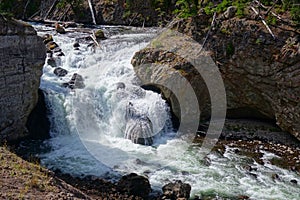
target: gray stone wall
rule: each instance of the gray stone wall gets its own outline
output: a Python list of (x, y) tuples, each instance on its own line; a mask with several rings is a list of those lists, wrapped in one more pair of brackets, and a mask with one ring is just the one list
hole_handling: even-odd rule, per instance
[(45, 46), (41, 38), (37, 36), (36, 32), (33, 27), (25, 23), (15, 20), (6, 18), (0, 15), (0, 141), (7, 140), (15, 140), (23, 137), (28, 134), (25, 127), (28, 116), (36, 104), (38, 99), (38, 90), (40, 83), (40, 78), (42, 74), (42, 69), (45, 59), (46, 53)]

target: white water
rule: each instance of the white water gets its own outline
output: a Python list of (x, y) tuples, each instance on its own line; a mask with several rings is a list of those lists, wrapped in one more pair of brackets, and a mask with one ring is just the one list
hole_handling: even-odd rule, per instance
[[(230, 198), (242, 195), (248, 196), (252, 199), (300, 199), (300, 191), (299, 186), (291, 184), (290, 180), (294, 179), (300, 182), (300, 178), (297, 174), (276, 167), (269, 164), (261, 165), (246, 157), (236, 155), (230, 147), (223, 156), (215, 153), (208, 156), (211, 161), (211, 166), (205, 166), (200, 156), (198, 147), (187, 143), (170, 131), (169, 118), (169, 108), (158, 94), (144, 90), (137, 86), (138, 80), (135, 76), (130, 61), (134, 53), (140, 49), (144, 48), (147, 44), (156, 34), (154, 30), (149, 29), (137, 31), (114, 27), (106, 27), (106, 32), (111, 34), (109, 38), (101, 43), (101, 48), (94, 51), (88, 47), (86, 43), (80, 42), (80, 51), (73, 51), (73, 44), (76, 38), (81, 38), (87, 34), (77, 32), (54, 36), (54, 39), (62, 49), (66, 56), (61, 58), (61, 66), (70, 72), (65, 78), (57, 78), (53, 73), (54, 68), (45, 64), (41, 87), (47, 94), (46, 98), (51, 110), (51, 132), (52, 138), (46, 143), (51, 147), (51, 151), (41, 155), (42, 163), (50, 168), (57, 168), (66, 173), (70, 173), (74, 175), (94, 175), (109, 178), (116, 178), (126, 173), (134, 172), (147, 175), (154, 189), (159, 189), (163, 185), (171, 181), (179, 179), (192, 185), (192, 195), (206, 196), (213, 195)], [(124, 139), (125, 119), (125, 110), (129, 100), (142, 113), (147, 115), (153, 123), (154, 132), (158, 132), (167, 123), (160, 137), (156, 137), (154, 146), (145, 146), (134, 144), (129, 140)], [(82, 89), (71, 90), (60, 87), (61, 83), (69, 81), (74, 72), (81, 74), (84, 78), (86, 87)], [(258, 170), (253, 172), (258, 177), (256, 178), (249, 174), (243, 167), (247, 165), (254, 166)], [(117, 82), (122, 82), (126, 84), (126, 89), (117, 89)], [(275, 173), (279, 175), (282, 181), (273, 181), (271, 176)], [(45, 27), (35, 26), (39, 30), (44, 30), (41, 34), (45, 34)], [(273, 155), (265, 153), (265, 158), (270, 159)], [(53, 33), (52, 29), (48, 29), (48, 33)], [(188, 146), (188, 151), (182, 152)]]

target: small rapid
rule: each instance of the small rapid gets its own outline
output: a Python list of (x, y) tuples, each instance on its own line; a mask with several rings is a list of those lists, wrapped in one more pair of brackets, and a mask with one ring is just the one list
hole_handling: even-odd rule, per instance
[[(63, 77), (57, 77), (53, 72), (54, 68), (46, 63), (44, 67), (44, 71), (41, 81), (41, 88), (45, 93), (47, 105), (51, 112), (49, 116), (51, 124), (51, 139), (47, 140), (44, 145), (49, 147), (49, 151), (40, 154), (42, 164), (51, 169), (58, 169), (64, 173), (69, 173), (76, 176), (94, 175), (115, 181), (123, 174), (134, 172), (148, 176), (153, 189), (158, 190), (165, 184), (171, 181), (178, 180), (188, 183), (192, 186), (192, 196), (213, 197), (227, 198), (232, 199), (242, 195), (248, 196), (252, 199), (300, 199), (300, 187), (290, 182), (291, 178), (300, 183), (300, 178), (298, 174), (269, 164), (259, 164), (249, 157), (235, 154), (235, 149), (231, 147), (226, 147), (225, 153), (212, 152), (207, 157), (209, 164), (204, 161), (199, 153), (200, 147), (196, 144), (190, 144), (180, 137), (173, 131), (169, 107), (161, 95), (141, 88), (139, 80), (136, 76), (130, 62), (135, 52), (143, 48), (158, 34), (158, 30), (154, 28), (148, 28), (144, 29), (128, 27), (108, 26), (101, 26), (108, 38), (100, 42), (100, 48), (93, 48), (86, 39), (91, 34), (91, 29), (70, 29), (66, 35), (55, 34), (53, 28), (42, 25), (34, 25), (39, 35), (52, 34), (54, 41), (58, 44), (65, 56), (57, 57), (57, 66), (67, 70), (68, 74)], [(133, 143), (125, 134), (129, 129), (133, 130), (138, 126), (142, 126), (146, 135), (154, 136), (150, 146)], [(69, 81), (74, 73), (80, 74), (83, 78), (85, 87), (81, 89), (71, 89), (62, 87), (62, 84)], [(262, 152), (266, 160), (277, 156), (267, 152)], [(139, 116), (139, 124), (130, 124), (135, 117)], [(251, 166), (255, 171), (249, 173), (243, 166)], [(278, 174), (280, 181), (272, 179), (272, 174)], [(76, 41), (80, 44), (79, 50), (72, 47)], [(128, 116), (128, 106), (133, 106), (131, 112)]]

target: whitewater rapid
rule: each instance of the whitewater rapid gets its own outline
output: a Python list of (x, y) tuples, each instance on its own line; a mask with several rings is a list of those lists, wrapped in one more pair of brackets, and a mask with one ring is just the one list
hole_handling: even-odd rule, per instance
[[(143, 48), (158, 34), (158, 29), (148, 28), (144, 29), (131, 27), (101, 26), (108, 38), (100, 42), (101, 47), (95, 49), (89, 46), (90, 42), (82, 38), (89, 37), (90, 28), (79, 31), (71, 28), (66, 35), (57, 35), (52, 28), (41, 25), (34, 25), (39, 35), (52, 34), (55, 41), (66, 55), (59, 59), (58, 66), (70, 71), (66, 77), (57, 77), (53, 72), (54, 68), (49, 65), (45, 64), (40, 88), (45, 92), (47, 105), (51, 112), (49, 116), (51, 124), (51, 138), (44, 143), (51, 150), (40, 154), (42, 164), (51, 169), (58, 169), (65, 173), (69, 173), (76, 176), (89, 175), (99, 176), (112, 180), (116, 180), (122, 175), (133, 172), (146, 175), (149, 179), (153, 189), (159, 190), (163, 185), (171, 181), (178, 180), (189, 183), (192, 187), (192, 195), (205, 196), (213, 195), (223, 197), (231, 198), (242, 195), (248, 196), (252, 199), (300, 199), (300, 187), (289, 182), (292, 178), (300, 183), (300, 179), (297, 174), (274, 166), (270, 164), (261, 165), (244, 156), (235, 154), (233, 148), (226, 148), (225, 154), (211, 153), (206, 157), (212, 162), (208, 167), (203, 161), (197, 145), (190, 144), (180, 138), (173, 132), (169, 107), (159, 94), (142, 89), (130, 63), (131, 59), (135, 52)], [(158, 133), (152, 146), (146, 146), (135, 144), (124, 138), (126, 107), (130, 101), (138, 111), (148, 116), (153, 124), (154, 133)], [(85, 88), (72, 90), (61, 86), (63, 82), (68, 82), (74, 73), (82, 75), (84, 79)], [(248, 165), (258, 169), (254, 172), (256, 177), (251, 176), (242, 166)], [(271, 174), (277, 173), (283, 181), (273, 181)], [(80, 45), (79, 50), (75, 50), (73, 45), (77, 40)], [(269, 159), (276, 156), (264, 151), (265, 156)], [(125, 83), (124, 89), (117, 88), (119, 83)]]

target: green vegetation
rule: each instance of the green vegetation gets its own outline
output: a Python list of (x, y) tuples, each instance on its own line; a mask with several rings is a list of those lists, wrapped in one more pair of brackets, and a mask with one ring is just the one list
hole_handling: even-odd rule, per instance
[(37, 12), (40, 6), (40, 0), (32, 0), (28, 2), (24, 0), (1, 0), (0, 3), (0, 12), (1, 14), (6, 16), (20, 18), (24, 18), (32, 16), (33, 14)]
[[(155, 12), (158, 17), (160, 22), (170, 21), (175, 16), (182, 18), (186, 18), (195, 16), (202, 12), (204, 12), (209, 15), (213, 15), (213, 13), (219, 14), (224, 13), (229, 6), (235, 6), (237, 10), (235, 14), (236, 17), (244, 17), (247, 13), (247, 7), (253, 0), (224, 0), (220, 1), (214, 0), (147, 0), (143, 1), (129, 0), (125, 0), (126, 4), (121, 6), (125, 6), (125, 10), (124, 17), (136, 17), (136, 15), (142, 15), (147, 20), (154, 16), (144, 13), (145, 8), (150, 8)], [(29, 17), (38, 11), (42, 0), (31, 0), (28, 5), (26, 0), (0, 0), (0, 13), (9, 16), (13, 16), (17, 18), (24, 18)], [(272, 0), (259, 0), (262, 4), (269, 7), (273, 6), (272, 11), (277, 14), (283, 14), (288, 11), (289, 15), (295, 25), (299, 27), (300, 21), (300, 0), (282, 0), (278, 1)], [(82, 7), (84, 0), (60, 0), (56, 6), (58, 9), (63, 9), (68, 5), (70, 5), (75, 14), (79, 17), (83, 14)], [(273, 25), (277, 25), (277, 19), (269, 11), (266, 16), (264, 16), (268, 24)], [(263, 8), (260, 10), (266, 12), (268, 8)], [(276, 1), (276, 5), (272, 5), (275, 3)]]

